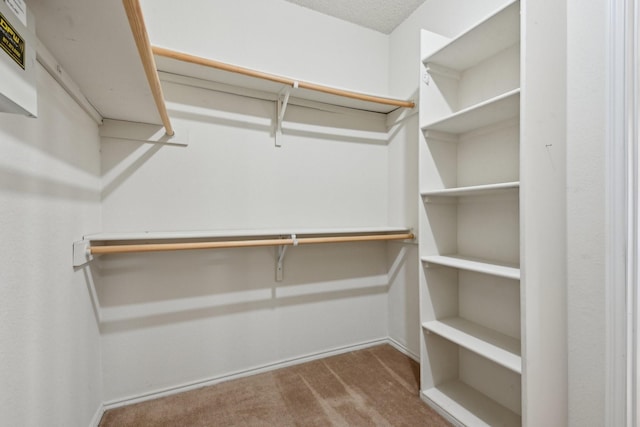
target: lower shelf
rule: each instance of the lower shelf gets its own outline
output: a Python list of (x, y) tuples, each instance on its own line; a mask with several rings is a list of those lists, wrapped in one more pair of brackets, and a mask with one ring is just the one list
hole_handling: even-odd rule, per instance
[(436, 321), (430, 321), (422, 324), (425, 329), (459, 345), (508, 369), (516, 373), (521, 374), (522, 366), (520, 352), (520, 341), (516, 339), (460, 318), (449, 318)]
[(491, 427), (501, 426), (508, 427), (521, 427), (521, 417), (517, 414), (499, 404), (460, 381), (451, 381), (422, 392), (422, 398), (435, 409), (444, 414), (452, 417), (465, 426)]

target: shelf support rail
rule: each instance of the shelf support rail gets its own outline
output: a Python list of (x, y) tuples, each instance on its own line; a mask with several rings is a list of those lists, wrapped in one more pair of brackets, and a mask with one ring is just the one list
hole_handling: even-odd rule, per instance
[[(149, 252), (156, 252), (205, 249), (254, 247), (274, 246), (281, 247), (315, 244), (361, 242), (404, 240), (412, 240), (416, 237), (410, 232), (387, 234), (359, 234), (340, 236), (304, 237), (298, 237), (293, 233), (289, 238), (240, 240), (195, 242), (163, 243), (139, 243), (108, 245), (92, 245), (89, 239), (74, 242), (73, 249), (73, 267), (79, 267), (93, 260), (95, 255), (119, 254)], [(278, 264), (283, 263), (285, 250), (278, 252)]]

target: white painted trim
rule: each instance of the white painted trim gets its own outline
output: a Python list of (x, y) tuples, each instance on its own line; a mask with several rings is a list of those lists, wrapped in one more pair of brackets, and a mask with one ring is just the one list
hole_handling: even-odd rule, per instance
[(387, 344), (393, 347), (400, 352), (414, 360), (415, 362), (420, 363), (420, 356), (416, 353), (411, 350), (405, 345), (394, 339), (388, 336), (387, 340)]
[(105, 410), (104, 404), (100, 404), (90, 422), (89, 427), (98, 427), (104, 414)]
[(362, 350), (368, 348), (384, 344), (389, 344), (397, 348), (389, 338), (382, 338), (357, 344), (336, 348), (329, 350), (290, 359), (244, 370), (233, 373), (191, 382), (176, 386), (156, 390), (151, 392), (134, 395), (122, 399), (118, 399), (107, 402), (103, 405), (105, 411), (138, 403), (152, 400), (185, 392), (225, 382), (292, 366), (354, 351)]
[(631, 99), (627, 103), (626, 119), (630, 156), (629, 174), (632, 178), (628, 191), (632, 233), (629, 240), (632, 244), (632, 248), (627, 255), (628, 269), (630, 273), (627, 279), (627, 293), (629, 300), (627, 315), (627, 345), (628, 369), (627, 376), (628, 380), (627, 395), (627, 426), (632, 427), (638, 427), (640, 423), (640, 356), (640, 273), (639, 269), (640, 243), (640, 133), (638, 121), (640, 113), (640, 55), (638, 51), (640, 47), (640, 0), (627, 0), (627, 15), (630, 21), (627, 31), (627, 53), (628, 61), (625, 91)]
[(607, 363), (605, 412), (607, 427), (624, 426), (626, 399), (625, 383), (626, 379), (625, 352), (625, 323), (624, 318), (626, 310), (624, 285), (626, 278), (626, 244), (627, 234), (626, 191), (626, 149), (623, 144), (615, 144), (624, 139), (624, 76), (625, 72), (624, 55), (624, 34), (625, 30), (624, 5), (625, 0), (611, 0), (609, 6), (609, 38), (608, 95), (609, 127), (606, 147), (607, 163), (607, 207), (606, 212), (609, 229), (606, 253), (606, 295), (607, 299), (606, 352)]
[(640, 305), (637, 301), (638, 271), (638, 256), (640, 252), (638, 245), (638, 186), (638, 101), (638, 58), (637, 50), (640, 45), (638, 38), (638, 0), (609, 0), (609, 54), (607, 67), (608, 77), (608, 139), (606, 143), (607, 181), (607, 223), (609, 227), (606, 254), (607, 339), (606, 346), (607, 368), (605, 397), (606, 413), (606, 427), (632, 427), (638, 424), (638, 384), (637, 373), (638, 341), (636, 321)]

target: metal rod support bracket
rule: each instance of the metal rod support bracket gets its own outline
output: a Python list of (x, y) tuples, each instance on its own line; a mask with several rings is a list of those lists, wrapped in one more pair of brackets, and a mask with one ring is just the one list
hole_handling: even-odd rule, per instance
[[(276, 281), (280, 283), (283, 279), (283, 267), (284, 259), (288, 245), (279, 245), (278, 248), (278, 257), (276, 265)], [(292, 246), (298, 246), (298, 242), (296, 234), (291, 234), (291, 240), (293, 241)]]
[(282, 146), (281, 140), (282, 132), (282, 124), (284, 117), (288, 104), (292, 89), (297, 89), (299, 84), (296, 80), (292, 87), (286, 86), (280, 93), (277, 101), (276, 116), (277, 114), (276, 121), (275, 144), (277, 148)]

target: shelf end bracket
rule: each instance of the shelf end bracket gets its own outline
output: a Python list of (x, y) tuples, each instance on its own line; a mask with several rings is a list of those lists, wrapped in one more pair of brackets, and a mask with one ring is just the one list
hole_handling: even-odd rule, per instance
[(73, 243), (73, 267), (80, 267), (84, 265), (93, 260), (93, 256), (91, 253), (91, 242), (88, 240), (81, 240)]

